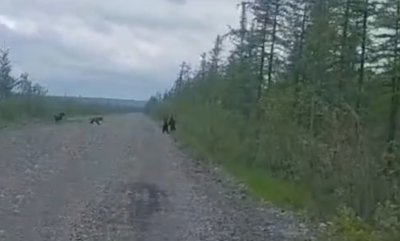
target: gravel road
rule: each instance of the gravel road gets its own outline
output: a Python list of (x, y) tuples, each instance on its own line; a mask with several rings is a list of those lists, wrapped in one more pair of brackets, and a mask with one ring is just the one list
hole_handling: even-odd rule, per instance
[(5, 129), (0, 131), (0, 241), (62, 241), (66, 240), (75, 241), (81, 240), (112, 241), (195, 241), (199, 240), (220, 241), (252, 241), (265, 240), (269, 241), (308, 240), (308, 231), (304, 224), (289, 214), (273, 207), (256, 203), (245, 196), (244, 191), (217, 169), (200, 165), (179, 150), (173, 140), (167, 135), (162, 135), (159, 126), (142, 114), (107, 116), (102, 126), (91, 125), (86, 121), (40, 126), (26, 126), (19, 129)]

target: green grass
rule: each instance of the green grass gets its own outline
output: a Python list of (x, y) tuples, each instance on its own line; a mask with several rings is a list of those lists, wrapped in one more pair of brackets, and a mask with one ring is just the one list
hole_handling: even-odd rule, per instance
[[(277, 206), (287, 209), (296, 210), (302, 210), (306, 209), (312, 205), (312, 200), (310, 192), (305, 188), (299, 185), (273, 177), (273, 175), (269, 174), (265, 169), (253, 168), (246, 165), (245, 162), (236, 162), (232, 160), (213, 160), (215, 153), (209, 150), (206, 145), (202, 145), (193, 135), (187, 133), (185, 130), (179, 129), (176, 137), (182, 142), (183, 146), (188, 147), (195, 152), (194, 154), (197, 158), (208, 162), (212, 161), (219, 165), (248, 187), (251, 195), (259, 199), (270, 202)], [(231, 156), (229, 153), (225, 153), (225, 156)]]
[[(179, 128), (176, 136), (183, 148), (188, 148), (192, 151), (195, 158), (200, 159), (208, 163), (212, 162), (220, 166), (242, 183), (247, 186), (252, 196), (260, 200), (265, 201), (283, 209), (295, 211), (304, 211), (311, 215), (315, 206), (315, 202), (312, 197), (312, 193), (307, 188), (300, 184), (287, 181), (275, 177), (264, 169), (247, 166), (245, 162), (240, 162), (229, 160), (214, 160), (215, 153), (207, 149), (207, 145), (203, 145), (201, 141), (188, 130), (184, 128)], [(341, 209), (332, 219), (323, 236), (325, 240), (330, 241), (392, 241), (397, 240), (397, 235), (395, 238), (392, 233), (383, 233), (378, 231), (362, 220), (356, 217), (347, 209)], [(387, 239), (384, 235), (389, 236)], [(226, 156), (231, 156), (227, 153)]]
[(238, 164), (225, 164), (224, 167), (237, 178), (249, 187), (250, 191), (256, 196), (264, 200), (266, 200), (278, 206), (290, 209), (299, 210), (303, 210), (310, 206), (312, 202), (310, 193), (304, 188), (300, 186), (274, 177), (263, 170), (255, 168), (251, 168)]
[[(196, 111), (186, 111), (188, 112), (179, 116), (179, 124), (176, 137), (182, 146), (190, 150), (195, 158), (218, 165), (231, 174), (239, 181), (247, 186), (250, 193), (255, 198), (271, 203), (276, 206), (287, 210), (298, 211), (316, 222), (325, 222), (330, 219), (330, 224), (326, 228), (323, 240), (330, 241), (392, 241), (397, 240), (398, 236), (392, 232), (384, 232), (378, 228), (368, 224), (365, 220), (359, 218), (353, 214), (334, 209), (328, 212), (328, 205), (319, 199), (315, 199), (318, 189), (313, 191), (305, 186), (304, 183), (285, 180), (274, 175), (265, 167), (261, 166), (256, 163), (251, 164), (246, 160), (251, 157), (251, 150), (240, 135), (236, 128), (240, 125), (240, 121), (233, 123), (225, 120), (231, 120), (226, 113), (212, 114), (196, 113)], [(272, 141), (267, 144), (271, 147), (282, 145), (281, 142)], [(301, 154), (297, 149), (290, 149), (286, 152)], [(282, 132), (279, 136), (287, 136), (291, 133)], [(303, 155), (312, 155), (308, 151)], [(270, 158), (275, 158), (270, 152)], [(330, 199), (326, 193), (325, 198)], [(284, 152), (283, 148), (278, 151)], [(274, 138), (272, 135), (267, 138)], [(208, 131), (211, 127), (212, 131)]]
[(89, 115), (107, 114), (108, 113), (120, 112), (121, 110), (115, 107), (109, 106), (102, 104), (83, 104), (75, 101), (65, 100), (62, 98), (55, 99), (55, 98), (39, 96), (26, 97), (20, 96), (13, 96), (0, 101), (0, 128), (6, 126), (22, 123), (28, 121), (36, 120), (42, 122), (52, 122), (54, 114), (61, 112), (67, 113), (67, 119), (74, 120), (74, 117)]

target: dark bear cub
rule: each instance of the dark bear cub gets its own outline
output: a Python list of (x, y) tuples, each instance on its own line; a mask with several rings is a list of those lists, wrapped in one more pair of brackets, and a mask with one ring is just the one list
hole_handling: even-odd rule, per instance
[(173, 132), (176, 130), (176, 122), (173, 116), (171, 115), (168, 123), (170, 128), (170, 131)]
[(162, 133), (167, 133), (168, 135), (169, 131), (169, 126), (168, 119), (166, 118), (164, 118), (162, 128)]
[(64, 112), (61, 112), (59, 113), (55, 115), (54, 114), (54, 119), (56, 123), (60, 121), (64, 118), (65, 114)]
[(92, 117), (94, 118), (90, 118), (90, 124), (92, 124), (97, 123), (95, 124), (100, 125), (103, 121), (103, 117)]

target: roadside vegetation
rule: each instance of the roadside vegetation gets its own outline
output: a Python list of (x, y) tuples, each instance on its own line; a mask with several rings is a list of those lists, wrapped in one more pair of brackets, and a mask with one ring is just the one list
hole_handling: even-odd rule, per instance
[[(205, 158), (213, 160), (238, 176), (259, 196), (280, 205), (307, 211), (308, 215), (321, 223), (330, 240), (385, 241), (400, 240), (400, 161), (398, 117), (400, 98), (400, 0), (251, 0), (238, 5), (242, 11), (238, 29), (230, 28), (227, 33), (216, 37), (213, 49), (202, 55), (199, 67), (193, 68), (183, 61), (174, 85), (169, 91), (152, 97), (147, 104), (146, 110), (153, 117), (160, 118), (170, 113), (176, 114), (178, 135), (181, 141), (195, 149)], [(224, 52), (225, 41), (233, 42), (234, 48)]]
[(62, 112), (67, 113), (67, 118), (73, 116), (93, 115), (111, 113), (115, 113), (136, 111), (140, 111), (140, 108), (127, 107), (102, 103), (84, 103), (81, 98), (48, 96), (46, 88), (36, 83), (32, 82), (28, 73), (23, 73), (18, 77), (11, 76), (12, 68), (12, 64), (9, 59), (9, 50), (5, 49), (0, 49), (0, 127), (12, 123), (28, 122), (33, 120), (44, 121), (53, 121), (53, 115)]

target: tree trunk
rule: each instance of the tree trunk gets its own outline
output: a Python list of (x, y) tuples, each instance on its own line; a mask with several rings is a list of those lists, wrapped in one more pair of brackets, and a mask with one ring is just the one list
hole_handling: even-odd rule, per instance
[(258, 102), (261, 100), (263, 84), (264, 80), (264, 73), (265, 57), (266, 53), (265, 52), (266, 36), (268, 20), (268, 14), (266, 11), (265, 15), (261, 33), (262, 35), (261, 51), (260, 60), (259, 73), (259, 77), (258, 75), (259, 80), (257, 92), (257, 98)]
[(277, 23), (278, 19), (277, 19), (279, 12), (279, 4), (276, 0), (275, 5), (276, 3), (275, 8), (274, 17), (272, 33), (271, 42), (271, 46), (269, 56), (268, 76), (268, 88), (269, 90), (272, 84), (272, 78), (273, 66), (274, 56), (274, 52), (276, 37), (276, 31)]
[(399, 93), (400, 89), (399, 82), (399, 48), (400, 28), (399, 24), (400, 12), (400, 2), (397, 3), (396, 20), (395, 30), (394, 45), (394, 50), (393, 73), (391, 87), (392, 85), (392, 93), (390, 109), (389, 124), (389, 131), (387, 140), (388, 144), (388, 152), (391, 153), (394, 151), (394, 143), (397, 130), (397, 120), (399, 105)]
[(241, 13), (240, 30), (240, 57), (243, 58), (243, 52), (244, 42), (246, 37), (247, 29), (247, 15), (246, 17), (247, 9), (247, 2), (242, 2), (241, 5)]
[[(304, 40), (305, 36), (305, 31), (307, 16), (307, 6), (305, 3), (302, 16), (301, 29), (300, 36), (298, 42), (296, 57), (294, 65), (294, 80), (295, 84), (294, 93), (294, 113), (296, 113), (297, 107), (298, 109), (300, 86), (300, 80), (301, 76), (299, 68), (299, 64), (301, 61), (303, 57)], [(301, 117), (299, 114), (295, 114), (295, 117), (299, 123)]]
[(364, 3), (362, 30), (361, 51), (360, 65), (358, 83), (358, 94), (356, 106), (357, 112), (359, 112), (361, 107), (361, 99), (363, 94), (364, 88), (364, 75), (365, 69), (364, 71), (365, 65), (366, 44), (367, 34), (367, 22), (369, 14), (368, 13), (369, 0), (365, 0)]
[(342, 95), (345, 88), (344, 87), (344, 80), (347, 76), (345, 75), (348, 74), (347, 57), (347, 53), (348, 49), (347, 46), (348, 32), (350, 8), (350, 0), (346, 0), (345, 10), (344, 14), (344, 18), (343, 27), (342, 25), (343, 30), (341, 44), (340, 65), (341, 76), (339, 77), (338, 88)]

